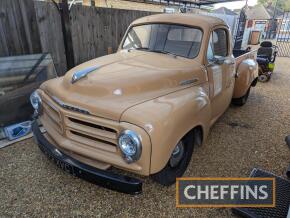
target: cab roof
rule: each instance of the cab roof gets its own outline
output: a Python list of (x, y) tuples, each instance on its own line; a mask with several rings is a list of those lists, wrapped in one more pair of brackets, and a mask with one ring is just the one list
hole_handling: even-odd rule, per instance
[(205, 30), (207, 29), (211, 29), (213, 27), (218, 25), (222, 25), (226, 26), (226, 24), (223, 20), (219, 18), (206, 15), (194, 14), (155, 14), (157, 15), (152, 15), (140, 18), (134, 21), (131, 25), (136, 25), (146, 23), (167, 23), (182, 24), (192, 26), (200, 27)]

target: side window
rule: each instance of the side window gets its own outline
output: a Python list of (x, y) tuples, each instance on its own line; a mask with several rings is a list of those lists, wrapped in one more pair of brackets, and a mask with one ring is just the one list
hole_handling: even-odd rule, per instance
[(209, 43), (207, 53), (207, 58), (209, 61), (213, 61), (214, 59), (214, 53), (212, 39), (212, 33), (209, 41)]
[(126, 48), (133, 48), (148, 47), (149, 41), (148, 41), (150, 33), (151, 26), (149, 25), (145, 25), (141, 26), (137, 26), (131, 29), (129, 33), (128, 32), (128, 36), (125, 41), (123, 47)]
[(214, 55), (217, 56), (226, 57), (228, 54), (228, 42), (227, 31), (224, 29), (216, 29), (213, 33), (213, 39)]
[(224, 29), (217, 29), (213, 31), (211, 35), (208, 48), (207, 55), (208, 60), (213, 60), (215, 56), (216, 57), (226, 57), (228, 54), (228, 40), (227, 31)]

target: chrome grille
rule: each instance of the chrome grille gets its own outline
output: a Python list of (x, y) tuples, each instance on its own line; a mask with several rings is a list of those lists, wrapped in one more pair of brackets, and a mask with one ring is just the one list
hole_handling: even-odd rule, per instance
[(87, 126), (98, 129), (99, 130), (107, 131), (113, 133), (115, 133), (116, 135), (117, 131), (116, 130), (106, 127), (102, 126), (92, 123), (77, 119), (70, 117), (68, 117), (69, 120), (75, 123), (82, 125)]
[(60, 133), (62, 134), (63, 132), (62, 121), (60, 113), (58, 109), (48, 102), (47, 101), (43, 101), (43, 113), (44, 119), (48, 121), (50, 125)]
[(62, 135), (67, 138), (80, 144), (89, 146), (96, 149), (101, 149), (105, 151), (112, 152), (117, 152), (117, 147), (118, 129), (115, 125), (110, 126), (110, 121), (105, 120), (88, 115), (76, 113), (80, 111), (67, 110), (65, 107), (61, 106), (57, 103), (47, 96), (47, 97), (43, 99), (43, 118), (47, 124), (58, 131)]
[(93, 122), (86, 120), (81, 120), (75, 117), (67, 116), (65, 118), (66, 132), (68, 137), (73, 140), (83, 143), (93, 147), (109, 151), (116, 152), (117, 138), (117, 130), (111, 128), (103, 125), (93, 123)]

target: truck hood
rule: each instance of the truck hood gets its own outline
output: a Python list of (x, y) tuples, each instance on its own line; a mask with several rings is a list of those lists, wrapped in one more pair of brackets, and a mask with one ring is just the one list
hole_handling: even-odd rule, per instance
[[(192, 80), (194, 75), (200, 74), (200, 65), (192, 60), (158, 53), (139, 51), (122, 51), (114, 54), (101, 57), (82, 64), (67, 72), (65, 76), (45, 82), (41, 87), (47, 94), (58, 99), (67, 104), (78, 108), (85, 109), (93, 115), (113, 120), (120, 120), (122, 113), (129, 108), (140, 103), (147, 101), (190, 86), (191, 84), (186, 83), (187, 80)], [(89, 73), (84, 78), (72, 83), (72, 77), (77, 72), (85, 70), (89, 70), (97, 68)]]

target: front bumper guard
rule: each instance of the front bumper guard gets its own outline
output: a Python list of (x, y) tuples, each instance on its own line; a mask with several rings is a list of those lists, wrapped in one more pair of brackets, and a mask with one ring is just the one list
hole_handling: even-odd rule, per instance
[(142, 192), (142, 182), (138, 179), (127, 176), (117, 174), (109, 171), (103, 170), (98, 169), (83, 163), (65, 154), (59, 150), (46, 139), (41, 132), (38, 125), (36, 121), (33, 124), (32, 129), (36, 140), (41, 151), (47, 155), (49, 159), (56, 163), (56, 165), (65, 171), (75, 176), (83, 179), (87, 181), (109, 189), (128, 194), (138, 194)]

